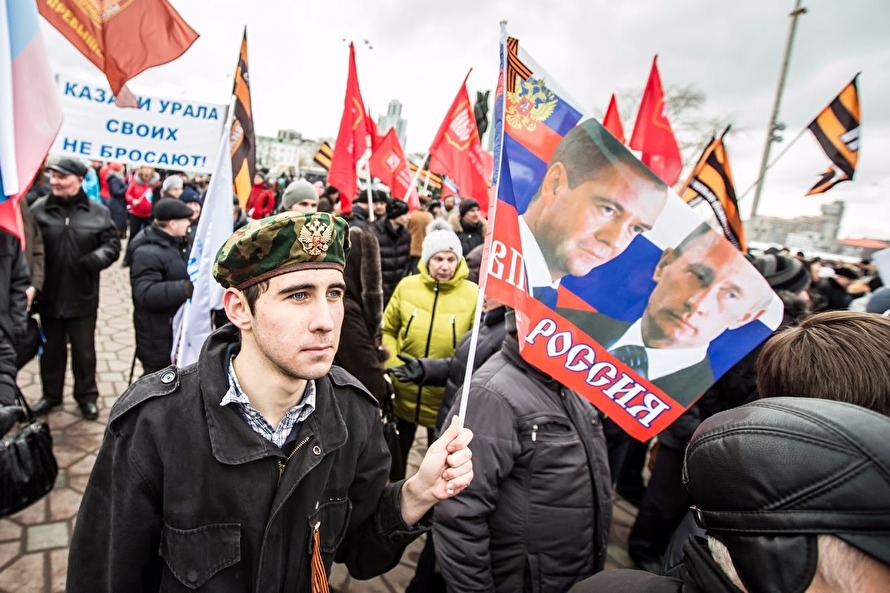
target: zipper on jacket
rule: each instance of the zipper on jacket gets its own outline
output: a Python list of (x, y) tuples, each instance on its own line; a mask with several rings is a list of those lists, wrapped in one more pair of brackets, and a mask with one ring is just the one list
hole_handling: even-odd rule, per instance
[(405, 330), (403, 334), (403, 339), (407, 337), (410, 327), (412, 323), (418, 312), (418, 308), (414, 308), (414, 309), (405, 328)]
[(455, 350), (457, 346), (456, 335), (456, 315), (452, 314), (450, 320), (452, 332), (453, 343), (453, 347)]
[[(436, 310), (439, 293), (439, 282), (437, 281), (433, 289), (434, 291), (434, 299), (431, 314), (430, 326), (429, 326), (425, 350), (424, 357), (425, 358), (429, 357), (430, 350)], [(420, 410), (420, 405), (422, 397), (422, 386), (418, 387), (416, 402), (415, 417), (414, 423), (415, 425), (419, 424)]]
[(297, 451), (311, 439), (312, 435), (308, 435), (294, 447), (294, 449), (283, 462), (278, 458), (278, 464), (279, 472), (277, 485), (280, 486), (287, 464)]
[[(69, 240), (69, 224), (70, 216), (66, 214), (64, 224), (64, 237), (62, 243), (63, 245), (68, 246)], [(64, 315), (64, 304), (61, 297), (62, 295), (60, 294), (59, 302), (58, 317), (63, 319)]]
[(532, 432), (531, 439), (533, 443), (536, 442), (537, 432), (539, 427), (536, 423), (532, 428)]

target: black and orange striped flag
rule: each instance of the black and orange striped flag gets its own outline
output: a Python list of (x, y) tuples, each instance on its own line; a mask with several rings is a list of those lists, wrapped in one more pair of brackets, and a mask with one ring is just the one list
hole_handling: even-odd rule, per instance
[(256, 143), (253, 123), (249, 81), (246, 31), (245, 27), (238, 65), (236, 69), (233, 92), (235, 97), (234, 116), (230, 132), (231, 152), (233, 172), (233, 193), (237, 195), (242, 208), (245, 208), (252, 189), (253, 178), (256, 173)]
[(719, 138), (713, 138), (704, 151), (701, 157), (678, 193), (692, 207), (705, 200), (713, 211), (726, 238), (737, 248), (744, 252), (747, 251), (746, 238), (738, 207), (731, 170), (723, 139), (729, 128), (727, 128)]
[(313, 158), (314, 162), (329, 171), (333, 154), (333, 149), (327, 141), (323, 141)]
[[(422, 169), (418, 177), (418, 182), (426, 184), (436, 189), (442, 189), (442, 179), (439, 175), (432, 173), (427, 169)], [(417, 172), (418, 166), (409, 161), (409, 167), (413, 175)]]
[(858, 159), (860, 120), (860, 109), (857, 85), (858, 74), (841, 92), (816, 118), (808, 127), (832, 163), (816, 184), (805, 195), (812, 195), (826, 192), (838, 183), (853, 179)]

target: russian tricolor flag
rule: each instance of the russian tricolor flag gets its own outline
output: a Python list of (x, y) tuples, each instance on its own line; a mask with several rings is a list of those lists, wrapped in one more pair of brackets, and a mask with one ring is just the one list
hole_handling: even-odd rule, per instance
[(537, 191), (547, 168), (550, 159), (561, 140), (582, 118), (583, 110), (519, 44), (515, 38), (508, 38), (501, 48), (502, 75), (508, 80), (498, 85), (495, 114), (495, 130), (503, 129), (504, 148), (502, 165), (510, 179), (506, 183), (502, 174), (497, 198), (514, 206), (518, 214), (522, 214)]
[(40, 32), (35, 0), (0, 0), (0, 227), (22, 239), (21, 224), (18, 203), (42, 165), (62, 123), (62, 112)]

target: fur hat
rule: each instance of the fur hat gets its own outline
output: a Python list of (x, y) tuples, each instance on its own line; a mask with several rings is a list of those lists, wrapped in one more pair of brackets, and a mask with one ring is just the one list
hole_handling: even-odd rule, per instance
[(287, 186), (282, 196), (281, 205), (282, 210), (290, 210), (291, 207), (299, 202), (309, 200), (318, 203), (318, 192), (316, 188), (305, 179), (298, 179)]
[(169, 175), (163, 182), (162, 187), (162, 192), (167, 192), (170, 190), (175, 188), (182, 189), (184, 186), (182, 178), (178, 175)]
[(387, 203), (386, 210), (386, 216), (391, 219), (396, 218), (409, 212), (409, 208), (406, 202), (400, 199), (392, 199)]
[(429, 261), (437, 252), (449, 251), (455, 254), (459, 261), (463, 256), (462, 246), (459, 239), (448, 222), (443, 220), (435, 220), (427, 226), (427, 233), (422, 245), (422, 252), (421, 259), (425, 266)]

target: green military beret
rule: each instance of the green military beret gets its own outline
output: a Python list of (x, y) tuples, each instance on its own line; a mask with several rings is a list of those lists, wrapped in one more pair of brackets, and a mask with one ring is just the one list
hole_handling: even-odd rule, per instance
[(252, 221), (231, 235), (217, 253), (213, 268), (213, 276), (224, 288), (232, 287), (242, 290), (252, 285), (282, 274), (303, 269), (336, 269), (343, 272), (350, 245), (348, 227), (345, 220), (326, 213), (303, 213), (287, 212), (274, 216)]

